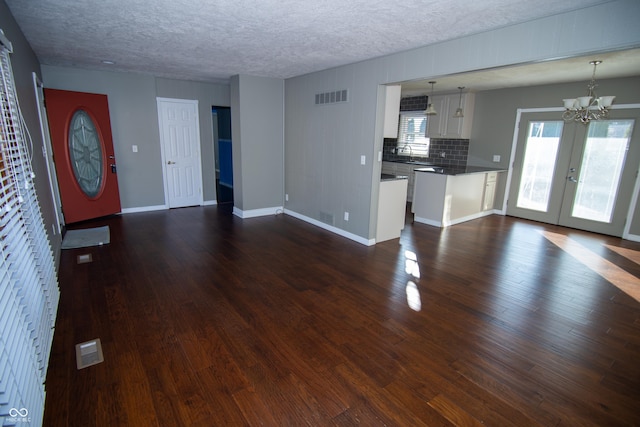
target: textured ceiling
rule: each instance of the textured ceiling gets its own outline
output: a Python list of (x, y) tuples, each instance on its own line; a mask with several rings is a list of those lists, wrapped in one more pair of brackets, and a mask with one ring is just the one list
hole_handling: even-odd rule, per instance
[[(146, 73), (164, 77), (213, 82), (226, 81), (234, 74), (287, 78), (405, 50), (605, 2), (601, 0), (323, 0), (318, 1), (286, 0), (102, 0), (5, 0), (42, 64)], [(109, 66), (102, 64), (103, 59), (116, 62)]]

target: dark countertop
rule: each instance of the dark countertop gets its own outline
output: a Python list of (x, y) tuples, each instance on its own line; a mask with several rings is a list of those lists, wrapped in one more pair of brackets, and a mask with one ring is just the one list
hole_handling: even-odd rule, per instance
[(383, 159), (383, 161), (419, 166), (419, 168), (415, 168), (414, 171), (419, 172), (435, 173), (447, 175), (456, 175), (480, 173), (493, 172), (491, 171), (502, 172), (506, 171), (506, 169), (475, 166), (459, 166), (443, 165), (432, 162), (419, 160), (415, 161), (399, 160), (387, 160)]
[(441, 166), (436, 165), (432, 166), (427, 166), (419, 168), (414, 169), (415, 172), (419, 172), (436, 173), (446, 175), (454, 175), (473, 174), (477, 173), (498, 172), (503, 172), (507, 170), (505, 169), (484, 167), (474, 166), (458, 167), (454, 166)]
[(395, 180), (408, 179), (408, 176), (402, 175), (382, 174), (381, 175), (381, 181), (388, 181)]

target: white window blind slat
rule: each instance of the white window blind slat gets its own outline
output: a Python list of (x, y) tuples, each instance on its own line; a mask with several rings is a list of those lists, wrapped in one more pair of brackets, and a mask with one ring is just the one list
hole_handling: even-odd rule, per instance
[(413, 157), (415, 156), (424, 157), (428, 157), (430, 140), (426, 135), (427, 123), (428, 117), (424, 112), (418, 111), (400, 112), (399, 128), (397, 144), (397, 154), (401, 156)]
[(53, 330), (59, 297), (59, 292), (52, 251), (47, 238), (34, 185), (34, 178), (30, 162), (30, 141), (25, 139), (28, 134), (24, 129), (14, 85), (6, 39), (0, 31), (0, 281), (0, 426), (20, 424), (20, 420), (12, 419), (10, 412), (13, 407), (17, 410), (27, 409), (32, 425), (40, 425), (42, 421), (45, 395), (44, 384), (53, 336)]

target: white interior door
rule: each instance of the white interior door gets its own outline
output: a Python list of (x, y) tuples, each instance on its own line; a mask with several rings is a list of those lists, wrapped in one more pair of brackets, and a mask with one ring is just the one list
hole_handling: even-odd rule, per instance
[(198, 106), (198, 100), (186, 100), (163, 98), (157, 98), (163, 165), (163, 174), (165, 182), (165, 199), (169, 208), (185, 207), (203, 204)]
[(522, 115), (507, 211), (509, 215), (616, 236), (622, 236), (640, 161), (640, 133), (634, 130), (639, 110), (613, 110), (608, 120), (593, 121), (586, 125), (575, 123), (566, 124), (558, 118), (557, 113), (528, 113)]

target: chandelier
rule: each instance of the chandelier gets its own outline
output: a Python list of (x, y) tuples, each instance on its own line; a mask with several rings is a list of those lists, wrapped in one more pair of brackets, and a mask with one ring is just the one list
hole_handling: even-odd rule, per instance
[(598, 86), (595, 79), (596, 69), (597, 65), (601, 64), (602, 60), (594, 60), (589, 63), (594, 66), (591, 80), (587, 86), (588, 88), (587, 96), (579, 97), (575, 99), (563, 99), (565, 111), (563, 112), (562, 117), (566, 122), (574, 121), (586, 124), (593, 120), (598, 120), (607, 118), (609, 114), (609, 110), (616, 96), (607, 96), (597, 97), (594, 89)]

